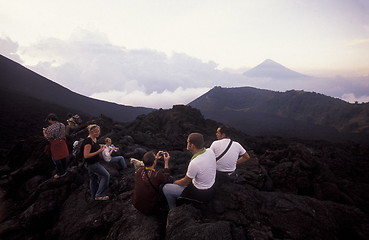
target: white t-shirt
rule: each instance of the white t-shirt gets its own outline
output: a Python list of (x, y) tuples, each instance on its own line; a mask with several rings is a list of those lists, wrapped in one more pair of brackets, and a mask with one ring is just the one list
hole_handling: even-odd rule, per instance
[(103, 158), (106, 162), (110, 162), (111, 160), (111, 154), (110, 156), (111, 147), (109, 147), (111, 146), (107, 147), (103, 150), (102, 154)]
[(215, 181), (216, 171), (216, 163), (215, 156), (212, 150), (208, 149), (206, 149), (206, 151), (192, 159), (188, 167), (188, 169), (186, 175), (193, 180), (192, 181), (192, 182), (194, 186), (198, 189), (208, 189), (212, 187)]
[[(216, 169), (217, 171), (226, 172), (233, 172), (236, 168), (237, 161), (240, 156), (246, 153), (246, 150), (237, 142), (233, 141), (233, 142), (231, 146), (228, 150), (226, 154), (216, 162)], [(217, 157), (222, 154), (227, 147), (230, 141), (230, 139), (229, 138), (225, 138), (220, 140), (215, 141), (211, 144), (210, 148), (214, 153), (216, 157)]]

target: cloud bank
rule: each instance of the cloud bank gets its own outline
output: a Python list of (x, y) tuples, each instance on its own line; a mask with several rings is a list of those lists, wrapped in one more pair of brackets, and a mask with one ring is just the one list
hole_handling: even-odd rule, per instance
[[(153, 105), (154, 102), (162, 103), (169, 107), (174, 104), (187, 102), (197, 97), (194, 93), (204, 93), (204, 89), (208, 90), (215, 85), (227, 86), (232, 74), (217, 69), (217, 65), (213, 62), (205, 62), (182, 53), (173, 53), (169, 56), (161, 52), (147, 49), (134, 49), (129, 50), (123, 47), (112, 45), (102, 33), (93, 33), (79, 29), (66, 41), (55, 39), (46, 39), (26, 47), (20, 47), (18, 51), (29, 68), (46, 77), (72, 90), (81, 94), (127, 105), (137, 106), (136, 104), (153, 107), (163, 107), (163, 105)], [(146, 103), (141, 99), (149, 99)], [(166, 103), (161, 99), (167, 98)]]
[(100, 99), (126, 105), (156, 108), (169, 108), (176, 104), (186, 104), (200, 96), (215, 86), (230, 87), (248, 86), (277, 91), (284, 91), (294, 89), (317, 92), (333, 97), (337, 97), (350, 102), (367, 102), (369, 90), (369, 77), (343, 78), (344, 77), (328, 78), (294, 79), (250, 78), (235, 70), (220, 70), (215, 62), (205, 62), (182, 53), (174, 53), (170, 55), (150, 49), (130, 49), (112, 44), (104, 34), (97, 32), (92, 32), (77, 28), (68, 40), (63, 40), (51, 38), (42, 40), (28, 46), (20, 46), (7, 37), (0, 38), (1, 54), (24, 65), (34, 71), (78, 93)]
[(172, 91), (164, 90), (163, 92), (159, 93), (155, 91), (149, 94), (141, 91), (134, 91), (130, 92), (124, 91), (123, 92), (112, 90), (111, 91), (92, 94), (91, 97), (102, 100), (118, 103), (124, 103), (135, 106), (142, 106), (152, 108), (158, 108), (159, 105), (161, 109), (162, 108), (167, 109), (171, 108), (174, 104), (187, 104), (205, 93), (211, 89), (207, 88), (191, 88), (183, 89), (182, 87), (178, 87), (176, 90)]

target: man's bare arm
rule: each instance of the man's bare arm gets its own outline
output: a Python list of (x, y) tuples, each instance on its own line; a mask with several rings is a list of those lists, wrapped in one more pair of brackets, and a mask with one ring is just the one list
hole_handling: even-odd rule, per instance
[(186, 186), (190, 183), (192, 179), (187, 176), (186, 176), (181, 179), (177, 180), (174, 182), (172, 183), (182, 186)]
[(248, 153), (246, 152), (237, 160), (237, 164), (240, 164), (246, 162), (249, 158), (250, 160), (250, 157)]

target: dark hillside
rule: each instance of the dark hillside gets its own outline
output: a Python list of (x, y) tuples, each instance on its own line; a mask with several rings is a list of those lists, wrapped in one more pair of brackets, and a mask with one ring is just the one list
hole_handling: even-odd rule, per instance
[[(68, 113), (78, 113), (76, 109), (64, 107), (31, 97), (25, 95), (20, 93), (12, 92), (0, 89), (0, 104), (1, 108), (0, 121), (0, 134), (1, 132), (0, 147), (1, 151), (9, 150), (17, 141), (27, 139), (32, 136), (40, 135), (42, 132), (42, 128), (47, 126), (46, 122), (44, 121), (47, 115), (52, 112), (57, 114), (61, 122), (66, 123)], [(81, 114), (82, 118), (85, 122), (91, 118), (91, 116)]]
[(277, 92), (252, 88), (251, 87), (227, 88), (216, 87), (187, 105), (200, 109), (204, 116), (225, 123), (252, 135), (270, 135), (308, 139), (336, 141), (354, 141), (364, 143), (369, 143), (368, 139), (369, 133), (369, 104), (351, 104), (338, 99), (315, 93), (293, 90), (285, 92)]
[[(279, 137), (252, 137), (233, 129), (232, 138), (238, 141), (245, 147), (252, 157), (249, 161), (239, 166), (238, 171), (243, 181), (221, 185), (217, 190), (215, 198), (209, 203), (200, 205), (192, 204), (180, 206), (168, 212), (164, 211), (154, 216), (144, 216), (132, 206), (131, 197), (134, 181), (134, 168), (131, 166), (120, 176), (113, 164), (103, 163), (111, 174), (110, 185), (111, 200), (104, 202), (93, 201), (89, 195), (88, 176), (85, 166), (71, 162), (68, 174), (61, 179), (53, 179), (53, 167), (51, 161), (43, 152), (45, 140), (39, 135), (18, 143), (4, 158), (0, 167), (0, 239), (89, 239), (93, 240), (106, 239), (110, 240), (137, 239), (235, 239), (369, 239), (369, 179), (367, 173), (369, 169), (369, 147), (356, 144), (332, 143), (321, 141), (293, 140)], [(208, 147), (215, 138), (215, 130), (220, 123), (205, 119), (199, 110), (186, 106), (177, 106), (168, 110), (158, 110), (146, 115), (141, 115), (134, 121), (122, 124), (103, 117), (93, 120), (102, 127), (101, 141), (106, 137), (111, 137), (116, 145), (120, 147), (127, 161), (129, 157), (141, 158), (145, 151), (163, 149), (168, 150), (171, 156), (170, 165), (171, 175), (177, 178), (184, 177), (191, 155), (185, 150), (187, 134), (193, 132), (200, 132), (204, 134)], [(159, 168), (164, 165), (159, 161)]]
[(131, 107), (94, 99), (75, 93), (64, 87), (51, 81), (8, 59), (0, 55), (0, 81), (2, 85), (2, 90), (21, 95), (30, 97), (61, 106), (65, 108), (71, 108), (77, 110), (77, 113), (96, 116), (103, 114), (112, 118), (117, 121), (124, 122), (134, 120), (136, 116), (150, 112), (154, 109), (139, 107)]

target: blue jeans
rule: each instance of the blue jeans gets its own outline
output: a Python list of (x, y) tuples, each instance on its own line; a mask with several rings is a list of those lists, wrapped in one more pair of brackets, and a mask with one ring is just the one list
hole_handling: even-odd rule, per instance
[(88, 164), (88, 170), (90, 177), (90, 187), (91, 193), (93, 198), (107, 196), (108, 191), (109, 187), (110, 175), (108, 171), (98, 162), (93, 164)]
[(175, 207), (176, 207), (176, 200), (182, 193), (186, 186), (182, 186), (175, 184), (165, 184), (163, 188), (163, 192), (167, 200), (169, 208), (171, 209)]
[(123, 156), (114, 156), (112, 157), (111, 158), (111, 162), (118, 162), (121, 167), (123, 168), (127, 168), (127, 165)]
[(66, 173), (67, 167), (67, 158), (62, 158), (64, 159), (57, 160), (53, 160), (54, 163), (56, 167), (56, 174), (60, 176)]

